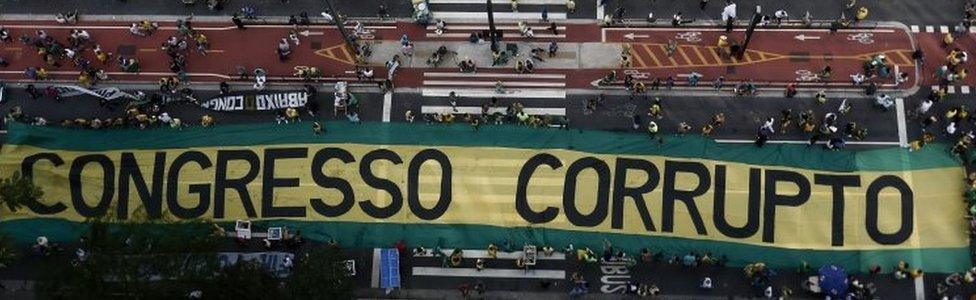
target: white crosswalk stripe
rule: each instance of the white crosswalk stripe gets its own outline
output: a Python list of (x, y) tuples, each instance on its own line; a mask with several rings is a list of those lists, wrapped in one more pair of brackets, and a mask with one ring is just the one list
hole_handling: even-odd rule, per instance
[[(565, 5), (566, 1), (564, 0), (519, 0), (518, 2), (520, 6), (527, 5)], [(442, 4), (483, 4), (487, 3), (484, 0), (428, 0), (429, 5)], [(492, 4), (509, 4), (509, 1), (496, 1)]]
[(930, 33), (936, 32), (935, 31), (934, 26), (925, 26), (925, 32)]
[(918, 25), (912, 25), (910, 26), (911, 32), (916, 33), (920, 32), (920, 29)]
[(955, 94), (956, 92), (955, 86), (948, 86), (948, 89), (947, 90), (948, 94)]
[[(416, 266), (411, 268), (411, 275), (421, 277), (451, 277), (474, 278), (505, 278), (566, 280), (566, 271), (562, 270), (529, 267), (524, 269), (516, 268), (514, 261), (525, 256), (524, 252), (520, 251), (512, 252), (499, 252), (496, 258), (489, 258), (487, 251), (483, 250), (464, 249), (463, 254), (464, 259), (484, 259), (495, 260), (499, 262), (492, 267), (479, 270), (471, 266), (462, 265), (458, 267), (444, 267)], [(561, 253), (554, 253), (550, 256), (540, 254), (536, 257), (536, 261), (565, 261), (567, 256)], [(452, 251), (444, 250), (443, 255), (450, 256)], [(427, 253), (414, 257), (433, 257)]]
[(949, 27), (944, 25), (943, 25), (939, 27), (940, 34), (941, 33), (948, 33), (949, 31)]
[(960, 89), (960, 93), (963, 94), (969, 94), (971, 91), (969, 86), (961, 86)]
[[(484, 9), (485, 0), (427, 0), (430, 6), (431, 16), (435, 19), (442, 19), (449, 23), (452, 21), (462, 21), (466, 22), (487, 20), (487, 14)], [(549, 20), (567, 20), (566, 5), (566, 0), (519, 0), (517, 6), (521, 8), (532, 7), (547, 7), (547, 16)], [(513, 11), (508, 7), (501, 9), (495, 9), (493, 16), (496, 21), (501, 20), (513, 20), (534, 22), (542, 19), (541, 13), (536, 8), (532, 13), (523, 8), (522, 11)], [(492, 3), (499, 6), (509, 6), (511, 2), (503, 0), (497, 0)], [(481, 5), (479, 9), (474, 11), (458, 9), (470, 9), (470, 5)], [(452, 6), (464, 3), (469, 6)]]
[[(489, 99), (493, 98), (506, 99), (566, 99), (566, 74), (534, 74), (481, 72), (477, 73), (423, 72), (422, 97), (448, 97), (452, 91), (461, 98)], [(422, 114), (444, 113), (465, 114), (481, 114), (483, 109), (479, 106), (460, 106), (422, 105), (421, 110)], [(565, 101), (559, 101), (544, 107), (526, 107), (522, 110), (530, 115), (567, 116)], [(505, 113), (506, 107), (493, 107), (488, 110), (488, 114)], [(502, 82), (503, 90), (499, 92), (495, 87), (498, 81)]]
[[(439, 12), (435, 11), (430, 14), (435, 19), (452, 20), (463, 20), (467, 21), (476, 20), (487, 20), (488, 18), (486, 12), (453, 12), (443, 11)], [(541, 12), (494, 12), (494, 20), (542, 20)], [(560, 12), (548, 12), (548, 20), (567, 20), (567, 14)]]
[[(517, 25), (513, 24), (502, 24), (496, 26), (496, 30), (502, 30), (505, 40), (519, 40), (542, 39), (548, 40), (553, 39), (564, 39), (567, 37), (565, 33), (566, 26), (556, 26), (557, 34), (552, 34), (549, 29), (548, 25), (540, 23), (533, 23), (528, 26), (533, 28), (533, 38), (522, 36)], [(488, 25), (461, 25), (453, 26), (448, 24), (444, 32), (438, 35), (436, 31), (436, 26), (432, 25), (426, 27), (426, 37), (431, 38), (468, 38), (472, 32), (481, 32), (489, 29)]]

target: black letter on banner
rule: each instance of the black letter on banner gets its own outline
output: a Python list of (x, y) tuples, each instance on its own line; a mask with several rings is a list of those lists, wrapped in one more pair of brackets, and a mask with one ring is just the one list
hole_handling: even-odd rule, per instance
[[(805, 177), (798, 173), (790, 171), (774, 170), (765, 170), (764, 192), (765, 196), (763, 228), (763, 242), (770, 243), (774, 243), (775, 232), (776, 206), (800, 206), (809, 200), (810, 192), (810, 183)], [(798, 193), (792, 196), (786, 195), (779, 195), (776, 191), (776, 186), (778, 182), (793, 182), (798, 188)]]
[(832, 246), (844, 246), (844, 220), (845, 200), (844, 187), (856, 187), (860, 186), (860, 177), (856, 175), (839, 175), (815, 174), (815, 184), (822, 185), (827, 185), (832, 187), (832, 204), (833, 204), (831, 228), (832, 228)]
[[(247, 150), (220, 150), (217, 152), (214, 189), (214, 209), (213, 214), (215, 219), (219, 219), (224, 218), (224, 213), (226, 189), (230, 188), (236, 191), (247, 216), (254, 219), (257, 215), (250, 194), (246, 186), (255, 179), (258, 174), (260, 166), (260, 161), (257, 155), (253, 151)], [(228, 161), (238, 160), (246, 162), (249, 166), (245, 175), (236, 179), (228, 179)]]
[[(901, 178), (891, 175), (885, 175), (878, 178), (871, 183), (867, 189), (866, 194), (866, 228), (870, 237), (876, 242), (883, 245), (895, 245), (900, 244), (907, 240), (911, 235), (914, 229), (913, 216), (914, 207), (913, 202), (913, 193), (910, 187)], [(900, 215), (901, 219), (901, 226), (895, 233), (889, 234), (881, 232), (878, 226), (879, 202), (879, 192), (886, 187), (892, 187), (898, 190), (901, 196), (901, 211)]]
[(167, 178), (167, 202), (169, 210), (178, 218), (183, 219), (192, 219), (203, 215), (209, 209), (210, 199), (210, 185), (206, 184), (193, 184), (189, 185), (189, 189), (190, 193), (198, 194), (198, 204), (190, 208), (185, 208), (180, 205), (179, 200), (178, 191), (180, 172), (183, 167), (190, 162), (196, 162), (202, 170), (210, 168), (213, 164), (206, 155), (198, 151), (189, 151), (181, 154), (172, 162)]
[[(412, 213), (421, 219), (428, 220), (432, 220), (437, 219), (445, 213), (449, 206), (452, 200), (452, 166), (448, 158), (443, 152), (433, 149), (425, 149), (413, 157), (408, 168), (408, 204)], [(437, 161), (441, 168), (441, 172), (440, 193), (438, 201), (433, 208), (427, 209), (421, 205), (419, 198), (419, 173), (421, 165), (428, 160), (432, 160)]]
[(402, 164), (402, 160), (395, 152), (385, 149), (377, 149), (364, 155), (359, 166), (359, 171), (362, 178), (367, 185), (374, 188), (386, 191), (391, 195), (391, 203), (385, 207), (378, 207), (368, 199), (359, 201), (359, 205), (364, 212), (371, 217), (383, 219), (388, 218), (394, 215), (401, 209), (403, 202), (402, 194), (398, 186), (391, 180), (376, 177), (371, 170), (371, 163), (375, 160), (386, 160), (396, 164)]
[(546, 165), (555, 170), (563, 166), (557, 157), (547, 153), (540, 153), (529, 159), (521, 169), (519, 174), (515, 201), (518, 214), (526, 221), (533, 224), (551, 222), (558, 214), (558, 208), (552, 207), (548, 207), (539, 213), (532, 210), (528, 203), (526, 190), (529, 180), (538, 166), (542, 165)]
[(164, 179), (166, 156), (166, 152), (156, 152), (152, 174), (151, 190), (144, 177), (134, 156), (131, 152), (122, 152), (119, 173), (118, 189), (119, 201), (117, 207), (118, 219), (127, 219), (128, 214), (129, 188), (129, 182), (133, 183), (145, 210), (150, 219), (157, 219), (162, 217), (162, 201), (163, 195), (162, 191)]
[(750, 168), (749, 179), (749, 191), (747, 209), (747, 219), (746, 224), (741, 227), (736, 227), (728, 223), (726, 216), (726, 166), (722, 165), (715, 165), (715, 178), (714, 205), (713, 220), (718, 231), (725, 236), (733, 238), (747, 238), (752, 236), (758, 232), (761, 200), (760, 188), (761, 174), (761, 169)]
[[(69, 172), (69, 180), (72, 198), (72, 202), (75, 209), (81, 216), (87, 218), (104, 216), (108, 208), (115, 193), (115, 179), (114, 164), (107, 156), (100, 154), (92, 154), (78, 157), (73, 162)], [(84, 168), (89, 163), (95, 163), (99, 165), (103, 173), (103, 185), (101, 198), (96, 206), (91, 207), (86, 204), (82, 190), (81, 174)]]
[(341, 178), (328, 176), (324, 174), (323, 169), (326, 163), (331, 159), (338, 159), (347, 164), (355, 161), (354, 157), (348, 151), (338, 148), (325, 148), (320, 150), (314, 155), (311, 168), (311, 174), (314, 181), (318, 186), (325, 188), (334, 188), (338, 190), (342, 193), (343, 197), (341, 202), (334, 206), (327, 204), (320, 198), (311, 198), (310, 201), (313, 210), (322, 215), (328, 217), (335, 217), (343, 215), (350, 210), (355, 202), (355, 196), (349, 182)]
[[(702, 163), (692, 162), (666, 161), (665, 166), (663, 201), (662, 209), (663, 213), (663, 219), (662, 232), (673, 232), (674, 220), (674, 211), (675, 201), (682, 201), (688, 209), (690, 218), (691, 218), (696, 230), (699, 235), (707, 235), (706, 229), (693, 197), (702, 195), (709, 190), (711, 184), (708, 170)], [(697, 187), (690, 191), (680, 191), (676, 190), (676, 178), (678, 172), (684, 172), (693, 174), (698, 177), (698, 183)]]
[[(53, 153), (39, 153), (27, 157), (22, 161), (21, 168), (21, 173), (24, 178), (33, 178), (34, 165), (38, 161), (43, 159), (51, 162), (56, 168), (64, 164), (63, 158)], [(67, 206), (60, 202), (60, 201), (52, 205), (46, 205), (37, 201), (39, 199), (34, 199), (26, 203), (26, 206), (32, 211), (38, 214), (42, 215), (57, 214), (67, 209)]]
[[(567, 218), (571, 223), (577, 226), (590, 227), (598, 225), (605, 220), (608, 213), (609, 192), (610, 182), (610, 173), (608, 165), (603, 161), (593, 157), (584, 157), (572, 163), (567, 171), (565, 179), (563, 195), (563, 204)], [(587, 215), (581, 213), (576, 206), (576, 197), (575, 193), (579, 173), (583, 170), (589, 168), (596, 171), (598, 178), (596, 204), (592, 212)]]
[(274, 178), (276, 160), (280, 159), (301, 158), (307, 158), (308, 148), (276, 148), (274, 149), (266, 149), (264, 155), (264, 160), (265, 166), (263, 170), (262, 203), (262, 210), (261, 214), (263, 218), (276, 217), (306, 217), (306, 206), (274, 206), (274, 189), (277, 187), (296, 187), (300, 185), (300, 178)]
[[(655, 165), (646, 160), (639, 159), (617, 158), (615, 165), (615, 170), (613, 190), (613, 203), (611, 220), (613, 229), (623, 229), (623, 202), (625, 197), (631, 197), (636, 205), (637, 211), (640, 216), (646, 230), (650, 232), (656, 231), (653, 221), (647, 207), (643, 194), (650, 192), (657, 186), (660, 180), (660, 175), (658, 170)], [(632, 169), (644, 171), (648, 175), (648, 179), (638, 187), (626, 187), (627, 171)]]

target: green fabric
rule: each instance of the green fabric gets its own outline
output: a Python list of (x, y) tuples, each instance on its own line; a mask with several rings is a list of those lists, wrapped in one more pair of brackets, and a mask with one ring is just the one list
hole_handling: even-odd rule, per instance
[[(888, 270), (900, 260), (904, 260), (915, 266), (924, 266), (926, 272), (950, 273), (967, 270), (970, 266), (968, 248), (941, 248), (894, 250), (840, 251), (774, 248), (726, 242), (706, 241), (678, 238), (620, 234), (609, 235), (598, 233), (523, 227), (508, 228), (480, 225), (402, 224), (388, 223), (320, 222), (282, 220), (267, 220), (252, 223), (256, 231), (261, 231), (270, 226), (286, 226), (293, 230), (300, 230), (303, 236), (312, 240), (327, 241), (334, 238), (344, 247), (358, 248), (391, 247), (400, 239), (404, 239), (410, 247), (414, 246), (473, 249), (485, 249), (490, 242), (500, 246), (509, 241), (518, 248), (527, 243), (539, 246), (548, 245), (560, 250), (571, 242), (576, 248), (588, 247), (596, 251), (602, 249), (602, 241), (607, 238), (616, 248), (629, 250), (632, 256), (636, 256), (639, 250), (646, 247), (655, 252), (663, 251), (667, 256), (711, 252), (715, 257), (728, 256), (730, 266), (741, 266), (760, 261), (777, 268), (792, 268), (804, 260), (815, 266), (827, 264), (838, 264), (848, 269), (865, 271), (876, 263)], [(75, 241), (87, 228), (84, 224), (57, 219), (25, 219), (0, 222), (0, 231), (10, 234), (16, 242), (29, 244), (39, 235), (44, 235), (56, 242)], [(226, 223), (224, 228), (232, 228), (234, 224)]]
[[(857, 151), (825, 151), (800, 145), (769, 145), (760, 149), (748, 144), (720, 144), (697, 135), (665, 136), (663, 145), (650, 140), (646, 133), (543, 129), (511, 125), (485, 126), (475, 133), (467, 124), (437, 125), (397, 123), (371, 123), (355, 124), (337, 121), (323, 123), (326, 135), (312, 134), (311, 122), (277, 125), (270, 123), (221, 125), (205, 128), (199, 126), (178, 130), (167, 128), (150, 129), (88, 130), (28, 126), (14, 123), (9, 126), (8, 144), (80, 151), (101, 151), (131, 149), (177, 149), (214, 146), (245, 147), (250, 145), (352, 143), (383, 145), (473, 146), (537, 149), (564, 149), (604, 154), (637, 155), (656, 155), (674, 158), (705, 159), (768, 166), (778, 166), (840, 172), (869, 171), (891, 171), (959, 167), (961, 163), (939, 145), (930, 145), (915, 153), (899, 148)], [(923, 267), (930, 272), (951, 272), (966, 270), (971, 265), (968, 247), (857, 251), (790, 249), (672, 237), (582, 232), (528, 227), (505, 228), (484, 225), (312, 222), (290, 221), (259, 221), (298, 228), (309, 238), (323, 241), (335, 236), (344, 245), (356, 247), (390, 247), (397, 239), (404, 238), (413, 245), (473, 248), (482, 249), (490, 242), (500, 244), (508, 240), (517, 245), (528, 242), (539, 245), (551, 244), (559, 249), (569, 243), (601, 250), (603, 238), (610, 239), (617, 247), (634, 252), (646, 247), (672, 255), (709, 251), (716, 255), (727, 255), (732, 266), (762, 261), (774, 267), (793, 268), (801, 259), (816, 265), (834, 263), (852, 269), (866, 270), (871, 265), (891, 266), (901, 259)], [(0, 222), (0, 228), (26, 244), (39, 234), (63, 241), (76, 239), (84, 228), (83, 224), (57, 219), (25, 219)]]
[(206, 128), (198, 126), (177, 130), (166, 128), (146, 129), (91, 130), (28, 126), (21, 124), (9, 124), (8, 144), (32, 145), (45, 148), (84, 151), (99, 151), (129, 149), (155, 149), (215, 146), (234, 146), (317, 143), (359, 143), (385, 145), (406, 144), (437, 146), (481, 146), (538, 149), (565, 149), (604, 154), (639, 155), (658, 155), (676, 158), (707, 159), (759, 165), (792, 167), (835, 172), (872, 171), (894, 171), (954, 167), (960, 167), (960, 161), (944, 150), (944, 145), (933, 144), (913, 153), (901, 148), (853, 151), (824, 151), (818, 147), (807, 148), (803, 145), (776, 144), (758, 148), (750, 144), (720, 144), (697, 135), (665, 136), (663, 144), (650, 141), (646, 134), (630, 132), (613, 132), (589, 130), (562, 130), (533, 128), (515, 125), (484, 126), (475, 133), (467, 124), (445, 125), (433, 125), (402, 123), (371, 123), (353, 124), (341, 121), (322, 122), (327, 133), (323, 135), (312, 134), (311, 122), (276, 125), (271, 123), (218, 125)]

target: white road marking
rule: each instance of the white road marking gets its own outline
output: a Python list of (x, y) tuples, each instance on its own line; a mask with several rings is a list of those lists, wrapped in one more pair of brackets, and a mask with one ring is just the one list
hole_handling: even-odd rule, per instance
[(925, 300), (924, 280), (923, 279), (924, 275), (914, 279), (915, 293), (915, 299), (918, 300)]
[(935, 31), (934, 26), (925, 26), (925, 32), (928, 33), (933, 33)]
[[(171, 76), (174, 74), (170, 72), (142, 72), (138, 73), (118, 72), (106, 72), (106, 74), (111, 76), (118, 75), (125, 75), (148, 76), (156, 77), (167, 76)], [(195, 77), (215, 77), (225, 79), (232, 79), (233, 77), (226, 75), (222, 74), (210, 73), (187, 73), (188, 76)], [(55, 75), (76, 75), (79, 73), (76, 71), (48, 71), (48, 74)], [(0, 74), (23, 74), (23, 71), (0, 71)]]
[(939, 27), (939, 31), (942, 33), (948, 33), (949, 31), (949, 27), (944, 25), (943, 25)]
[(896, 111), (897, 125), (899, 141), (899, 146), (904, 147), (908, 147), (907, 136), (906, 113), (905, 114), (904, 99), (902, 98), (895, 98)]
[(971, 91), (969, 86), (961, 86), (960, 88), (960, 92), (963, 94), (969, 94)]
[[(851, 145), (900, 145), (899, 142), (871, 141), (845, 141), (846, 144)], [(744, 139), (716, 139), (715, 141), (719, 143), (745, 144), (750, 143), (754, 143), (754, 140)], [(807, 144), (810, 142), (807, 140), (770, 140), (766, 143), (775, 144)], [(826, 144), (827, 141), (818, 141), (818, 144)]]
[(380, 248), (374, 248), (372, 260), (371, 281), (371, 288), (379, 288), (380, 274), (381, 254), (382, 252)]
[[(519, 0), (517, 4), (522, 5), (565, 5), (565, 0)], [(486, 2), (482, 0), (427, 0), (430, 5), (436, 4), (485, 4)], [(496, 1), (492, 4), (508, 4), (508, 1)]]
[[(456, 20), (460, 19), (467, 20), (487, 20), (487, 12), (431, 12), (433, 19), (452, 19)], [(494, 20), (541, 20), (541, 12), (494, 12)], [(555, 12), (550, 12), (548, 15), (549, 20), (563, 20), (567, 19), (566, 13)]]
[(507, 73), (460, 73), (438, 72), (424, 72), (423, 77), (463, 77), (486, 78), (508, 78), (531, 79), (566, 79), (566, 74), (551, 74), (533, 73), (529, 74)]
[(920, 32), (920, 29), (918, 25), (912, 25), (910, 26), (911, 32), (916, 33)]
[[(673, 28), (669, 27), (663, 28), (645, 28), (639, 27), (629, 28), (613, 27), (611, 28), (602, 28), (603, 31), (688, 31), (711, 32), (724, 32), (725, 28)], [(754, 31), (769, 32), (829, 32), (829, 29), (794, 29), (784, 28), (780, 29), (772, 28), (759, 28)], [(894, 33), (897, 31), (893, 29), (841, 29), (837, 32), (848, 33)], [(743, 28), (733, 30), (737, 32), (743, 32), (747, 30)]]
[(931, 88), (932, 91), (937, 91), (939, 90), (939, 86), (937, 85), (932, 85)]
[[(460, 106), (456, 107), (457, 111), (453, 108), (449, 106), (425, 106), (420, 107), (423, 114), (429, 114), (433, 113), (444, 114), (450, 113), (459, 114), (465, 114), (480, 115), (482, 112), (482, 108), (477, 106)], [(522, 110), (529, 115), (539, 115), (562, 116), (566, 115), (566, 108), (534, 108), (526, 107)], [(506, 111), (505, 107), (493, 107), (488, 110), (488, 114), (502, 113), (503, 115)], [(467, 249), (465, 251), (465, 257), (469, 257)]]
[(531, 89), (527, 88), (523, 89), (507, 89), (506, 93), (497, 93), (494, 88), (489, 89), (467, 88), (460, 89), (444, 88), (424, 88), (422, 91), (422, 96), (427, 97), (447, 97), (453, 90), (459, 97), (489, 98), (493, 97), (502, 98), (555, 98), (562, 99), (566, 98), (566, 91), (562, 89)]
[[(66, 29), (67, 27), (56, 25), (35, 25), (14, 24), (10, 25), (4, 25), (5, 28), (28, 29)], [(124, 30), (128, 31), (129, 26), (115, 26), (83, 25), (81, 26), (73, 26), (69, 28), (73, 28), (91, 30)], [(236, 26), (232, 26), (210, 27), (202, 26), (200, 27), (194, 27), (194, 30), (205, 31), (217, 31), (238, 30)], [(246, 25), (247, 28), (294, 28), (290, 25)], [(338, 27), (334, 25), (310, 25), (309, 29), (335, 29)], [(396, 29), (396, 26), (364, 26), (368, 29)], [(158, 30), (165, 30), (174, 31), (178, 29), (176, 26), (161, 26)]]
[[(548, 34), (536, 34), (532, 37), (525, 37), (517, 35), (511, 36), (506, 34), (505, 40), (526, 39), (565, 39), (567, 35), (563, 34), (556, 35)], [(426, 37), (431, 38), (443, 37), (448, 38), (466, 38), (470, 36), (470, 33), (443, 33), (439, 35), (435, 33), (426, 33)]]
[(526, 270), (516, 269), (486, 269), (479, 271), (474, 268), (450, 268), (428, 267), (413, 267), (412, 274), (415, 276), (431, 276), (454, 277), (469, 277), (492, 278), (513, 278), (536, 279), (544, 279), (561, 280), (566, 278), (565, 270), (536, 270), (530, 269)]
[[(465, 258), (479, 259), (478, 258), (484, 259), (489, 258), (487, 250), (463, 249), (464, 257)], [(519, 251), (509, 252), (499, 251), (497, 254), (497, 259), (515, 259), (524, 257), (524, 251)], [(553, 254), (549, 256), (543, 255), (541, 251), (537, 256), (537, 260), (566, 260), (566, 254), (559, 252), (553, 252)], [(452, 254), (453, 250), (442, 249), (444, 250), (441, 250), (444, 255), (449, 256)], [(432, 257), (432, 250), (428, 250), (428, 255), (416, 255), (423, 257)]]
[[(431, 86), (435, 85), (442, 86), (494, 86), (497, 82), (483, 81), (452, 81), (430, 80), (426, 80), (422, 83), (426, 86)], [(515, 81), (509, 82), (503, 81), (503, 85), (506, 87), (566, 87), (566, 82), (523, 82)]]
[(0, 130), (0, 134), (7, 134), (7, 130)]
[[(485, 25), (481, 26), (458, 25), (456, 26), (450, 25), (445, 29), (449, 30), (462, 31), (469, 31), (488, 30), (489, 26)], [(495, 30), (507, 30), (518, 31), (519, 29), (517, 25), (508, 26), (506, 25), (497, 25)], [(557, 30), (561, 31), (566, 30), (566, 26), (557, 26)], [(436, 26), (428, 26), (426, 29), (430, 31), (436, 30)], [(530, 27), (534, 24), (529, 24)], [(538, 25), (544, 25), (543, 23)], [(544, 28), (548, 30), (548, 27)]]
[(605, 15), (605, 7), (604, 5), (600, 5), (601, 0), (597, 0), (596, 3), (597, 7), (596, 8), (596, 18), (598, 21), (602, 21), (604, 19)]
[(382, 121), (385, 122), (390, 122), (391, 118), (392, 102), (392, 98), (393, 92), (389, 91), (384, 94), (383, 110), (383, 114)]
[(947, 93), (950, 94), (955, 94), (956, 90), (955, 91), (955, 86), (948, 86)]

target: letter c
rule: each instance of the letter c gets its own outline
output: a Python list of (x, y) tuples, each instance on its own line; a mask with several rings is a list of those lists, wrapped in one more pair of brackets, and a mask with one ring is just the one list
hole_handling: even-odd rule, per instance
[(527, 185), (536, 168), (541, 165), (546, 165), (555, 170), (563, 166), (559, 159), (552, 155), (547, 153), (542, 153), (534, 156), (527, 161), (520, 171), (517, 183), (516, 200), (515, 198), (517, 212), (523, 219), (534, 224), (551, 222), (558, 214), (560, 209), (553, 207), (547, 207), (540, 212), (533, 211), (528, 203), (526, 192)]

